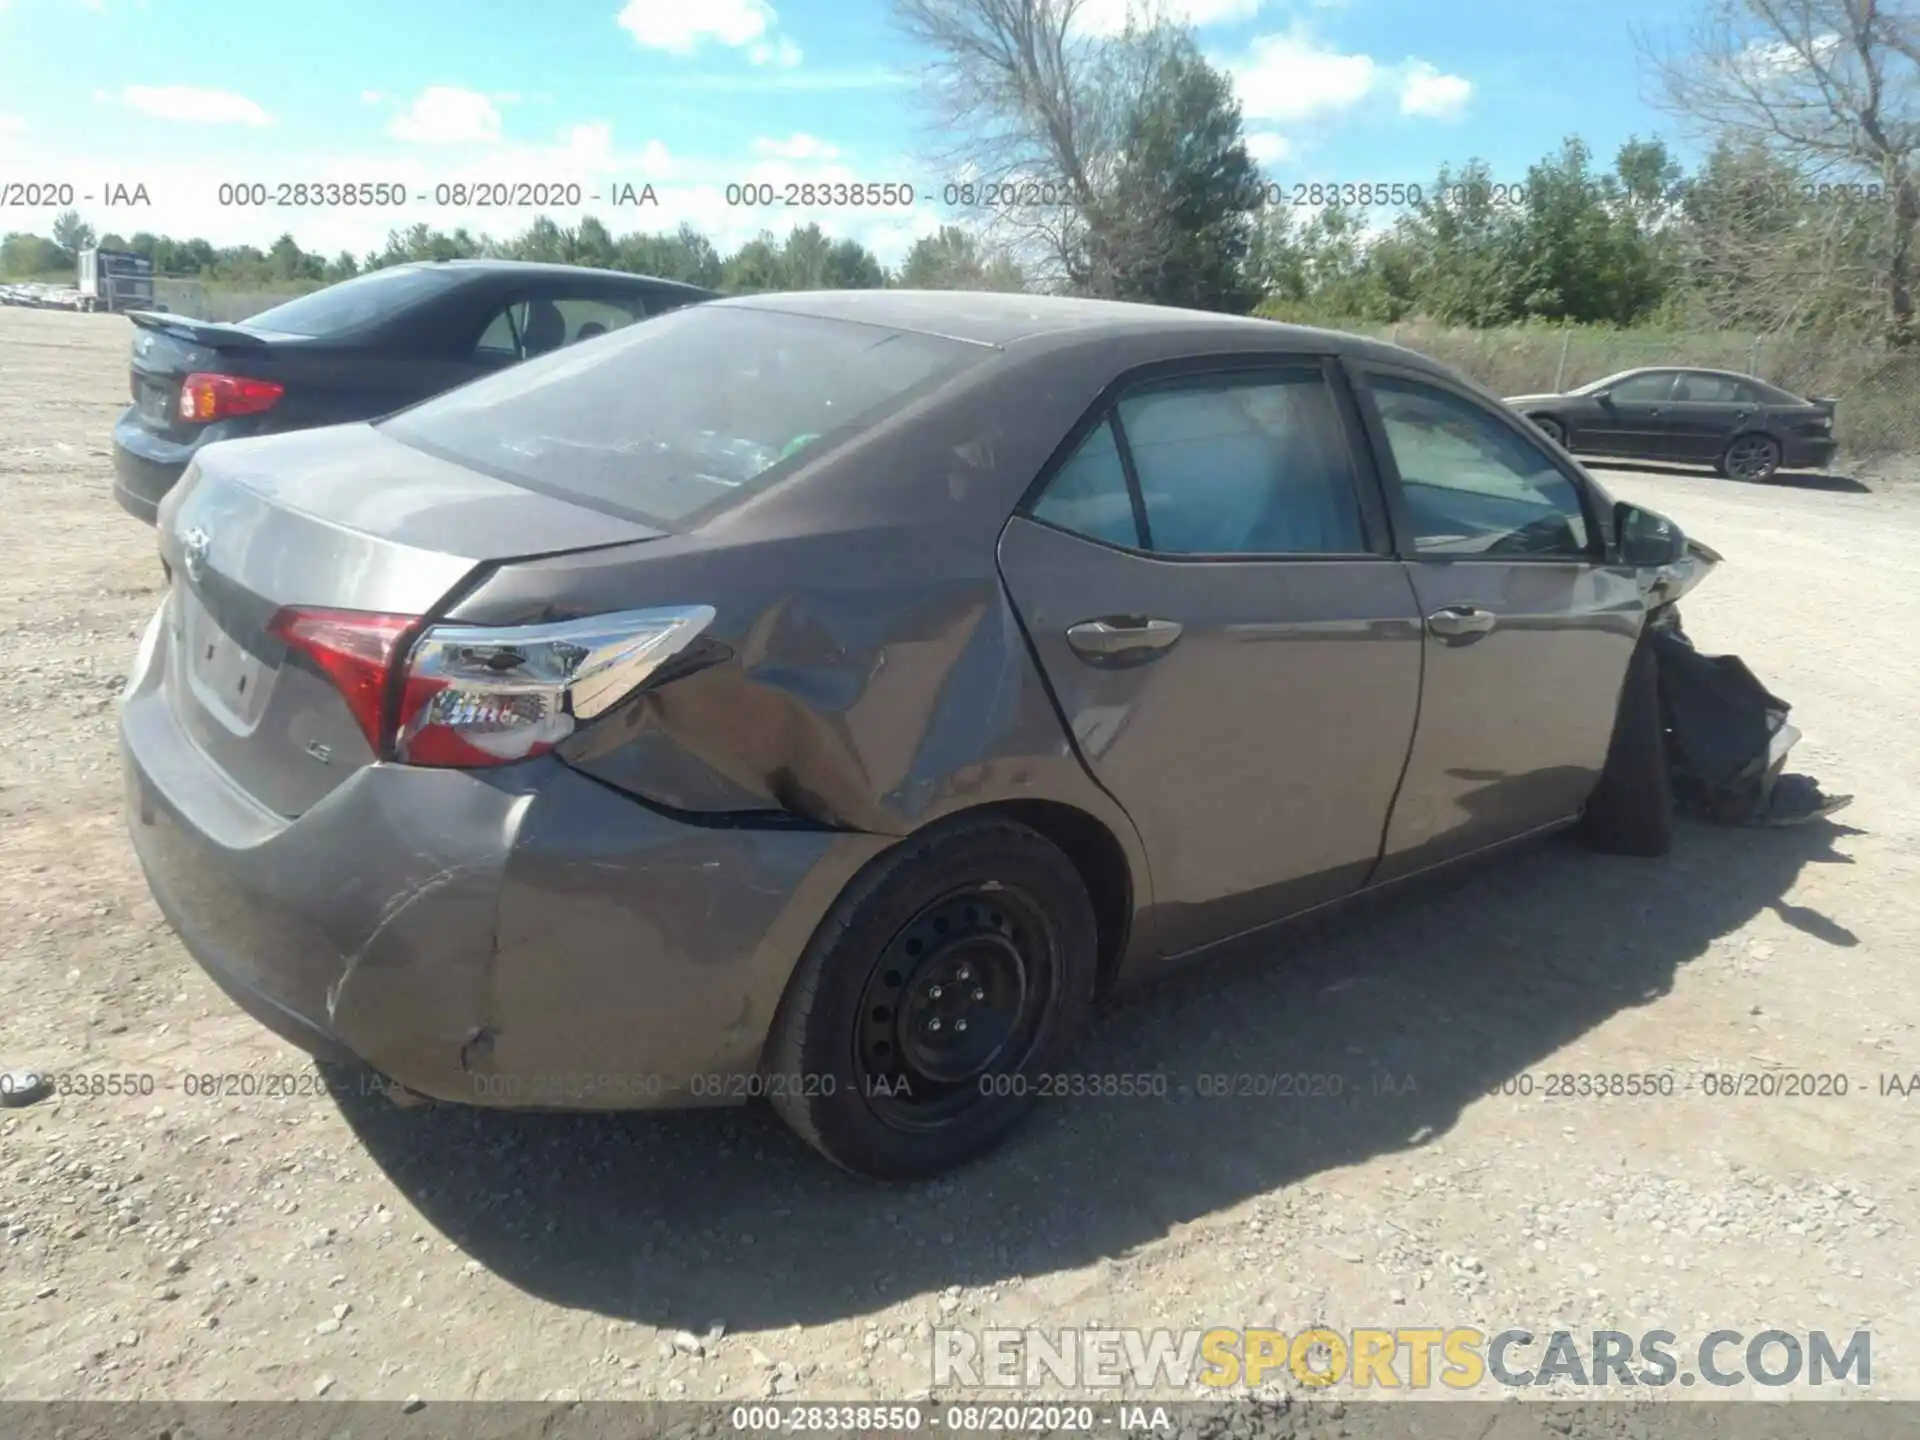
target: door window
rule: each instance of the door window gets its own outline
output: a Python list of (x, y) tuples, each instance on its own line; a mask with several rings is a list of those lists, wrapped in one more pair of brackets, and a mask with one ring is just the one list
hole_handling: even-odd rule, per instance
[(1117, 419), (1132, 459), (1144, 503), (1149, 547), (1159, 553), (1197, 555), (1363, 554), (1368, 548), (1340, 414), (1322, 372), (1317, 368), (1257, 375), (1217, 376), (1138, 392), (1119, 401)]
[(1367, 378), (1401, 482), (1417, 553), (1439, 557), (1566, 558), (1591, 554), (1590, 535), (1579, 489), (1542, 449), (1479, 405), (1439, 387), (1396, 376), (1376, 374)]
[(1670, 398), (1676, 376), (1674, 372), (1654, 372), (1631, 377), (1610, 387), (1609, 396), (1617, 402), (1634, 403), (1657, 403)]
[[(1088, 537), (1168, 555), (1357, 555), (1370, 553), (1340, 412), (1320, 369), (1211, 376), (1155, 386), (1128, 394), (1056, 474), (1032, 511), (1036, 518)], [(1116, 443), (1115, 427), (1126, 446), (1146, 514), (1146, 535), (1139, 534), (1125, 463)]]

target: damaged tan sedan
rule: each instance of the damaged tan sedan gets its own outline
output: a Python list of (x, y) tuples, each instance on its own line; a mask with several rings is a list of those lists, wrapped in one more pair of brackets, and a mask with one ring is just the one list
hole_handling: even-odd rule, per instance
[(1648, 625), (1712, 560), (1658, 515), (1613, 501), (1578, 464), (1486, 392), (1414, 353), (1346, 335), (1176, 310), (1028, 296), (876, 291), (746, 297), (689, 308), (531, 362), (377, 421), (209, 446), (162, 505), (157, 533), (171, 587), (140, 648), (121, 715), (131, 833), (155, 895), (194, 956), (243, 1006), (317, 1054), (356, 1059), (411, 1090), (446, 1101), (525, 1107), (654, 1107), (768, 1098), (808, 1141), (849, 1170), (890, 1179), (938, 1172), (1009, 1133), (1101, 994), (1292, 916), (1572, 823), (1610, 851), (1661, 854), (1674, 820)]

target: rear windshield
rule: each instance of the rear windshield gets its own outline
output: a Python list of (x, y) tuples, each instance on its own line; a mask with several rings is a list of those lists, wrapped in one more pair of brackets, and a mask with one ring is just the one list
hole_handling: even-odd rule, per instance
[(252, 316), (244, 323), (252, 328), (306, 337), (340, 334), (385, 317), (445, 289), (458, 277), (446, 268), (384, 268), (328, 287)]
[(423, 450), (516, 483), (655, 524), (674, 524), (722, 508), (770, 484), (789, 458), (863, 430), (991, 351), (965, 342), (867, 325), (721, 305), (679, 309), (578, 348), (568, 347), (443, 394), (379, 423), (383, 433)]

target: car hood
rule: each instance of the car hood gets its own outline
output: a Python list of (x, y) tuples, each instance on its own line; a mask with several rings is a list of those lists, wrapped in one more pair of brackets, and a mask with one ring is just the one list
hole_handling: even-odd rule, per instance
[(1541, 403), (1569, 398), (1563, 395), (1549, 394), (1528, 394), (1503, 397), (1506, 404), (1513, 406)]

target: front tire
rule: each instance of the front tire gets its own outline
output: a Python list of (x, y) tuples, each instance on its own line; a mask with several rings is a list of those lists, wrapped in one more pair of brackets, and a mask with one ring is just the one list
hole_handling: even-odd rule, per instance
[(1529, 417), (1534, 425), (1549, 439), (1564, 450), (1567, 446), (1567, 432), (1565, 426), (1555, 419), (1545, 416)]
[(815, 934), (781, 1002), (767, 1056), (767, 1089), (778, 1112), (801, 1137), (844, 1170), (880, 1181), (914, 1180), (947, 1171), (995, 1147), (1022, 1121), (1038, 1096), (1039, 1082), (1079, 1031), (1091, 1006), (1097, 974), (1097, 926), (1087, 887), (1067, 855), (1037, 832), (1003, 817), (984, 817), (941, 824), (894, 847), (855, 879)]
[(1614, 731), (1601, 777), (1585, 808), (1581, 821), (1588, 843), (1601, 852), (1648, 858), (1663, 856), (1671, 849), (1675, 826), (1675, 807), (1664, 719), (1659, 693), (1657, 660), (1651, 644), (1643, 637), (1636, 647), (1623, 684)]

